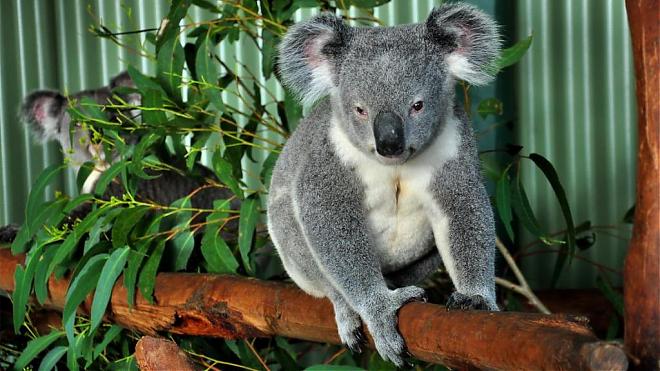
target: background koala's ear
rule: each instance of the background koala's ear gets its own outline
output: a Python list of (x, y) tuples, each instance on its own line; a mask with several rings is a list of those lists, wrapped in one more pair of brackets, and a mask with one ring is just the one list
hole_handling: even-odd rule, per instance
[(322, 97), (335, 87), (336, 73), (336, 62), (347, 41), (349, 29), (340, 18), (330, 13), (324, 13), (305, 22), (294, 25), (290, 28), (279, 46), (279, 55), (278, 59), (279, 69), (283, 83), (293, 91), (301, 100), (303, 104), (310, 104)]
[(501, 44), (497, 25), (492, 18), (472, 5), (461, 3), (449, 3), (433, 10), (426, 22), (427, 31), (433, 41), (448, 49), (446, 57), (446, 62), (452, 75), (473, 85), (484, 85), (493, 80), (494, 67), (493, 62), (498, 57)]
[(20, 120), (29, 125), (37, 137), (42, 141), (46, 141), (59, 138), (62, 127), (62, 120), (67, 104), (67, 100), (63, 95), (56, 91), (46, 90), (32, 92), (24, 100), (21, 109)]
[(118, 87), (135, 87), (135, 85), (132, 80), (127, 71), (123, 71), (117, 75), (112, 78), (109, 86), (111, 90)]

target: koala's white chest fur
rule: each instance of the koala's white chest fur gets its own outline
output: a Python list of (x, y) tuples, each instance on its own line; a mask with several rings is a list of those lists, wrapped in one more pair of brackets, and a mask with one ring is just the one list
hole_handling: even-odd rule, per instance
[(353, 167), (360, 178), (364, 187), (365, 195), (364, 206), (368, 214), (371, 230), (376, 240), (376, 251), (380, 258), (381, 266), (385, 272), (399, 268), (426, 254), (432, 246), (435, 232), (445, 233), (434, 227), (432, 218), (438, 215), (439, 208), (429, 190), (429, 184), (435, 172), (448, 160), (456, 156), (460, 139), (457, 131), (456, 122), (450, 119), (442, 132), (424, 152), (401, 166), (385, 165), (355, 148), (337, 124), (333, 125), (330, 135), (340, 157), (345, 164)]

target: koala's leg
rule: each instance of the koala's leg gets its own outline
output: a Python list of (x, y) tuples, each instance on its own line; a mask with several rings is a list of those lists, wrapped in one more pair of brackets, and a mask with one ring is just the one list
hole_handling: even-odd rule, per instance
[(392, 290), (388, 289), (375, 252), (374, 243), (362, 203), (363, 191), (356, 176), (342, 165), (337, 158), (329, 155), (327, 157), (310, 161), (302, 172), (304, 178), (299, 181), (296, 191), (298, 217), (313, 257), (320, 270), (346, 301), (360, 316), (366, 324), (373, 337), (376, 348), (382, 357), (398, 365), (403, 365), (404, 342), (397, 329), (397, 313), (401, 306), (407, 302), (423, 298), (424, 289), (412, 286)]
[[(468, 187), (459, 188), (453, 187), (449, 192), (441, 194), (445, 205), (449, 205), (448, 210), (459, 210), (449, 216), (438, 207), (433, 208), (431, 219), (435, 240), (444, 264), (454, 284), (456, 290), (450, 298), (447, 304), (448, 309), (464, 309), (499, 310), (496, 303), (494, 266), (495, 252), (495, 232), (492, 211), (485, 189), (476, 189), (471, 195), (455, 194), (455, 192), (465, 192)], [(470, 199), (470, 205), (451, 205), (452, 201)]]
[(439, 268), (442, 262), (438, 249), (433, 249), (432, 251), (407, 266), (395, 271), (388, 273), (385, 277), (390, 287), (402, 287), (417, 284), (421, 282), (433, 272)]

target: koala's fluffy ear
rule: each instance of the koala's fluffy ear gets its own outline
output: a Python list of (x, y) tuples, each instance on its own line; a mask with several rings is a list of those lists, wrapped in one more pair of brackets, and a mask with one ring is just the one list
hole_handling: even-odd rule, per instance
[(292, 90), (304, 104), (310, 104), (329, 93), (336, 85), (336, 62), (347, 41), (349, 28), (340, 18), (330, 13), (323, 13), (307, 21), (297, 24), (290, 28), (279, 46), (279, 55), (278, 60), (280, 73), (284, 84)]
[(63, 95), (56, 91), (46, 90), (34, 91), (26, 97), (23, 102), (20, 115), (20, 120), (29, 125), (37, 137), (42, 141), (46, 141), (59, 138), (62, 130), (62, 122), (67, 104), (67, 100)]
[(118, 87), (136, 87), (127, 71), (123, 71), (117, 75), (112, 78), (109, 86), (111, 90)]
[(492, 18), (473, 6), (465, 3), (449, 3), (433, 10), (426, 22), (427, 31), (432, 40), (448, 50), (446, 61), (449, 70), (452, 75), (473, 85), (484, 85), (493, 80), (493, 62), (499, 54), (501, 44), (497, 25)]

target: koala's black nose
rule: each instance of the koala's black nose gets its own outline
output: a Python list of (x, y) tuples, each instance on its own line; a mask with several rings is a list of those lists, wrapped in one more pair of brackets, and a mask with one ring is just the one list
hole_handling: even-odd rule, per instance
[(387, 111), (383, 112), (379, 112), (375, 118), (374, 125), (374, 134), (376, 145), (376, 150), (380, 155), (389, 157), (393, 156), (397, 156), (403, 153), (404, 149), (404, 131), (402, 119), (392, 112)]

